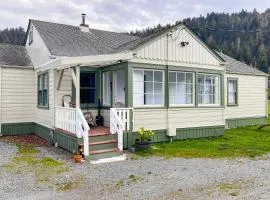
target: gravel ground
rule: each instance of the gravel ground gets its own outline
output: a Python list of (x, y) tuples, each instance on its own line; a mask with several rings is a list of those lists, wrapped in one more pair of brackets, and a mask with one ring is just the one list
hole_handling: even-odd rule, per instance
[(38, 158), (49, 157), (66, 164), (71, 170), (53, 176), (51, 181), (58, 183), (72, 183), (73, 187), (60, 191), (45, 183), (36, 182), (34, 174), (26, 170), (20, 173), (13, 173), (5, 168), (17, 154), (17, 148), (15, 144), (5, 142), (7, 141), (0, 137), (0, 199), (23, 199), (27, 200), (48, 199), (97, 199), (101, 200), (106, 199), (115, 199), (119, 200), (124, 199), (188, 199), (270, 199), (270, 155), (252, 159), (184, 159), (180, 158), (168, 159), (157, 157), (142, 158), (133, 155), (129, 155), (129, 160), (118, 162), (94, 165), (88, 163), (78, 164), (73, 163), (71, 159), (72, 155), (61, 149), (49, 146), (42, 146), (36, 148), (41, 151), (37, 155)]

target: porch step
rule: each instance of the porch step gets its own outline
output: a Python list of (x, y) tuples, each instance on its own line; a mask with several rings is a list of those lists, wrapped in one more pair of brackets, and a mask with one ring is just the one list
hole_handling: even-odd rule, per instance
[[(92, 151), (106, 149), (117, 148), (118, 145), (117, 140), (105, 140), (107, 141), (94, 142), (90, 142), (89, 145), (89, 150)], [(81, 146), (83, 146), (83, 144), (78, 145)]]
[(101, 142), (111, 140), (117, 140), (117, 135), (110, 134), (106, 133), (107, 134), (102, 133), (100, 134), (91, 134), (89, 137), (89, 141), (90, 143), (97, 142)]
[(90, 151), (90, 160), (97, 160), (101, 159), (114, 157), (119, 156), (123, 155), (122, 154), (122, 152), (120, 152), (118, 148), (113, 148), (109, 149), (105, 149), (101, 150)]

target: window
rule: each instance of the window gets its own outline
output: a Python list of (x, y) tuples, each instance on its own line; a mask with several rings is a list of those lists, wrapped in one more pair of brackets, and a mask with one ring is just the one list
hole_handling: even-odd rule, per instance
[(80, 103), (89, 104), (96, 104), (96, 74), (92, 72), (81, 72), (80, 77)]
[(236, 105), (238, 104), (237, 99), (237, 80), (235, 79), (228, 79), (228, 94), (227, 92), (228, 97), (227, 102), (228, 100), (228, 105)]
[(218, 75), (203, 74), (199, 74), (198, 77), (198, 85), (199, 89), (198, 94), (198, 104), (205, 105), (220, 105), (220, 76)]
[(31, 45), (33, 41), (33, 27), (31, 27), (29, 31), (29, 45)]
[(110, 72), (104, 72), (103, 75), (103, 105), (107, 106), (111, 106), (111, 102), (112, 86), (112, 73)]
[(160, 106), (164, 105), (164, 94), (163, 83), (164, 85), (163, 76), (163, 71), (159, 70), (147, 70), (135, 69), (133, 72), (133, 102), (135, 106), (149, 105), (153, 105)]
[(188, 72), (169, 72), (169, 101), (170, 105), (193, 105), (194, 103), (194, 73)]
[(45, 74), (38, 75), (38, 106), (41, 107), (48, 107), (48, 100), (49, 102), (48, 95), (48, 88), (49, 84), (48, 77), (48, 73), (43, 73)]

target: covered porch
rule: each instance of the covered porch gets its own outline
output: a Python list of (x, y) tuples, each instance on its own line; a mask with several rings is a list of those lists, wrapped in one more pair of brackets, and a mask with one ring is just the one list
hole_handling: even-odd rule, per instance
[[(90, 56), (78, 58), (59, 58), (47, 64), (41, 68), (45, 70), (51, 69), (54, 70), (54, 81), (55, 85), (54, 94), (54, 122), (55, 129), (69, 135), (78, 137), (82, 142), (78, 146), (83, 148), (83, 153), (86, 158), (91, 156), (91, 152), (96, 153), (108, 152), (98, 148), (97, 152), (90, 147), (101, 144), (107, 146), (112, 143), (116, 143), (116, 147), (112, 150), (123, 151), (123, 132), (132, 130), (132, 108), (130, 108), (129, 96), (132, 91), (128, 79), (130, 74), (124, 62), (133, 56), (129, 54), (115, 54), (117, 55), (94, 56)], [(96, 137), (103, 138), (102, 141)], [(109, 136), (114, 134), (114, 137)]]

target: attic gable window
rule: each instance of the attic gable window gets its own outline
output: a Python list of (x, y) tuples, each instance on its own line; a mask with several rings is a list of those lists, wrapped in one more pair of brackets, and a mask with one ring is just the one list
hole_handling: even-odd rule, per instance
[(29, 31), (29, 45), (31, 45), (33, 41), (33, 27), (31, 27)]

